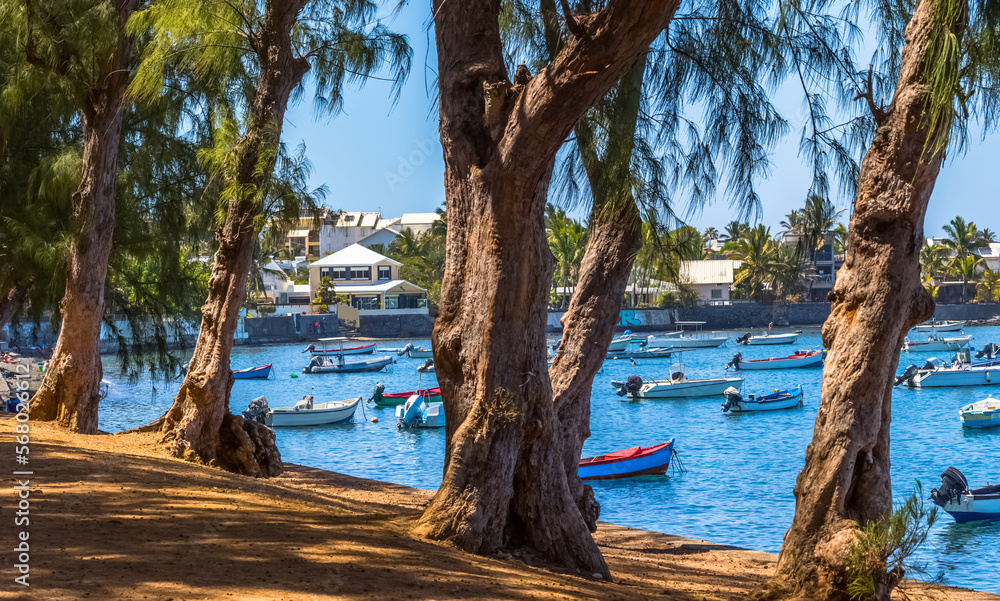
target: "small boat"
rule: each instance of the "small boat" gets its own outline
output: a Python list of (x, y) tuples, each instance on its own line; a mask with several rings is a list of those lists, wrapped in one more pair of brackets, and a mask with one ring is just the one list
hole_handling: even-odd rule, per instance
[[(314, 355), (350, 355), (373, 354), (376, 349), (376, 343), (366, 345), (340, 348), (331, 348), (325, 344), (322, 349), (316, 349), (315, 344), (309, 344), (302, 352), (308, 352)], [(323, 338), (318, 341), (325, 343), (340, 341), (346, 339), (338, 338)]]
[(426, 403), (423, 396), (413, 395), (408, 399), (404, 405), (397, 405), (396, 410), (397, 424), (399, 428), (441, 428), (445, 426), (445, 415), (442, 403)]
[[(674, 323), (678, 329), (676, 332), (660, 335), (652, 335), (647, 337), (644, 346), (648, 348), (666, 348), (670, 349), (681, 348), (689, 349), (694, 348), (715, 348), (724, 344), (729, 340), (728, 336), (709, 336), (702, 332), (702, 328), (706, 321), (678, 321)], [(693, 331), (685, 331), (684, 327), (692, 327)]]
[(232, 372), (235, 379), (265, 379), (270, 376), (273, 364), (268, 364), (263, 366), (248, 368), (240, 370), (235, 370)]
[(726, 401), (722, 406), (722, 412), (744, 413), (743, 412), (774, 410), (793, 408), (802, 406), (803, 393), (802, 386), (788, 390), (777, 390), (773, 393), (762, 396), (748, 395), (748, 399), (743, 399), (738, 390), (734, 388), (726, 389), (725, 394)]
[(804, 350), (785, 357), (754, 360), (743, 360), (740, 354), (740, 360), (737, 361), (735, 356), (731, 364), (738, 370), (763, 370), (797, 368), (817, 367), (821, 367), (824, 361), (823, 352), (818, 350), (814, 351)]
[(394, 406), (406, 403), (407, 400), (414, 395), (418, 395), (424, 398), (425, 402), (441, 402), (442, 400), (440, 387), (437, 387), (397, 393), (384, 393), (385, 386), (380, 382), (378, 382), (372, 395), (367, 401), (373, 402), (378, 406)]
[(244, 418), (264, 424), (270, 427), (326, 425), (351, 420), (362, 398), (358, 397), (354, 399), (321, 403), (314, 403), (312, 395), (306, 395), (292, 407), (269, 408), (266, 398), (262, 396), (254, 399), (243, 413)]
[(934, 335), (930, 335), (927, 340), (921, 340), (911, 341), (908, 337), (904, 339), (903, 351), (908, 352), (930, 352), (953, 351), (969, 346), (972, 336), (970, 335), (960, 337), (944, 338), (940, 338)]
[[(337, 353), (334, 360), (317, 355), (312, 356), (309, 364), (303, 369), (303, 373), (313, 374), (330, 373), (351, 373), (379, 371), (393, 363), (394, 359), (390, 356), (372, 357), (350, 362), (346, 362), (343, 354)], [(339, 342), (341, 347), (348, 338), (336, 338), (324, 339), (325, 342)]]
[(976, 402), (963, 407), (959, 411), (959, 415), (963, 426), (969, 428), (977, 428), (1000, 427), (1000, 400), (994, 399), (990, 394), (987, 399)]
[(938, 387), (967, 386), (1000, 384), (1000, 366), (995, 365), (991, 362), (987, 365), (978, 365), (966, 363), (958, 360), (953, 363), (948, 363), (932, 357), (921, 367), (912, 364), (895, 380), (894, 385), (902, 385), (915, 388)]
[(413, 343), (409, 343), (397, 352), (398, 356), (406, 355), (410, 358), (433, 358), (433, 353), (432, 349), (426, 349), (422, 347), (414, 347)]
[(745, 380), (741, 378), (701, 379), (691, 380), (686, 378), (683, 363), (676, 363), (671, 366), (671, 378), (667, 381), (643, 380), (640, 376), (631, 375), (625, 383), (618, 383), (617, 392), (618, 396), (627, 396), (628, 400), (658, 398), (687, 398), (720, 395), (729, 387), (740, 388)]
[(651, 348), (632, 351), (615, 352), (607, 354), (607, 359), (657, 359), (670, 358), (677, 350), (665, 348)]
[(913, 327), (912, 330), (919, 332), (951, 332), (960, 331), (965, 327), (966, 323), (965, 321), (937, 321), (935, 318), (930, 321), (926, 322)]
[(608, 348), (608, 353), (626, 351), (631, 343), (633, 337), (630, 331), (621, 336), (614, 338)]
[(759, 335), (753, 335), (748, 333), (741, 337), (736, 339), (737, 343), (745, 345), (774, 345), (793, 344), (797, 342), (798, 334), (794, 333), (773, 334), (766, 332)]
[(1000, 485), (990, 485), (976, 489), (970, 489), (966, 477), (956, 468), (950, 467), (941, 475), (942, 483), (940, 489), (932, 489), (930, 499), (947, 512), (959, 523), (981, 520), (993, 520), (1000, 519)]
[(435, 365), (433, 359), (427, 359), (423, 365), (417, 367), (417, 373), (436, 373)]
[(633, 477), (643, 475), (661, 475), (665, 474), (674, 453), (674, 438), (667, 442), (644, 448), (639, 446), (593, 457), (584, 458), (579, 461), (578, 474), (582, 480), (612, 479)]

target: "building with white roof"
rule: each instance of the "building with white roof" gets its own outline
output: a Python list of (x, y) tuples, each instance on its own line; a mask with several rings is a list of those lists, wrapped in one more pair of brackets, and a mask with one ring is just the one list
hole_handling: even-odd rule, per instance
[(290, 229), (286, 237), (285, 246), (291, 256), (306, 255), (316, 257), (322, 257), (344, 249), (354, 244), (366, 246), (381, 244), (387, 247), (399, 235), (407, 228), (418, 234), (428, 231), (440, 216), (436, 213), (404, 213), (401, 217), (389, 219), (384, 218), (377, 212), (348, 211), (337, 213), (324, 207), (317, 219), (311, 214), (303, 212), (294, 227)]
[(411, 309), (426, 306), (426, 290), (399, 278), (401, 263), (355, 243), (309, 265), (311, 297), (315, 297), (322, 278), (327, 277), (333, 282), (335, 294), (349, 296), (349, 304), (359, 309)]
[(700, 300), (709, 302), (714, 301), (730, 301), (730, 288), (734, 281), (734, 272), (742, 263), (738, 260), (698, 260), (696, 261), (682, 261), (680, 267), (680, 283), (687, 285), (698, 292)]

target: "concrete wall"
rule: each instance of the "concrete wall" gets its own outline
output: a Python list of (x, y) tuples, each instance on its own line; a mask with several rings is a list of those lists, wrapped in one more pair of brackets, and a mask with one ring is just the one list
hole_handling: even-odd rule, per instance
[(388, 314), (361, 314), (358, 335), (365, 337), (404, 338), (430, 338), (433, 326), (433, 317), (425, 312), (424, 314)]
[(995, 304), (976, 303), (972, 304), (953, 304), (949, 305), (941, 304), (937, 305), (935, 311), (935, 317), (939, 320), (985, 320), (1000, 316), (1000, 304)]

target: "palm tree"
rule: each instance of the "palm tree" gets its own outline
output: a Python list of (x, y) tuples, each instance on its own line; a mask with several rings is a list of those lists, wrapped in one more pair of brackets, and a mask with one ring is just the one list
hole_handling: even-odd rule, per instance
[(783, 232), (786, 233), (796, 232), (800, 233), (804, 231), (806, 224), (806, 220), (804, 212), (802, 209), (796, 209), (786, 215), (784, 220), (781, 221), (779, 225), (783, 228)]
[(943, 240), (943, 245), (948, 248), (954, 253), (956, 261), (965, 259), (972, 251), (983, 248), (987, 245), (981, 241), (980, 234), (974, 222), (966, 222), (961, 216), (957, 216), (942, 228), (948, 237)]
[(947, 247), (940, 244), (932, 244), (926, 241), (920, 250), (920, 262), (922, 272), (931, 277), (937, 276), (945, 271), (945, 263), (950, 255), (950, 251)]
[(805, 208), (801, 211), (803, 218), (803, 227), (802, 231), (805, 235), (806, 248), (811, 252), (822, 247), (824, 242), (824, 235), (832, 230), (838, 218), (843, 211), (838, 211), (828, 199), (817, 195), (812, 195), (807, 199)]
[(985, 246), (992, 243), (997, 243), (997, 238), (995, 233), (988, 228), (985, 228), (979, 232), (979, 242)]
[(995, 302), (1000, 296), (1000, 274), (987, 267), (981, 275), (979, 286), (981, 295), (989, 302)]
[(976, 281), (979, 277), (978, 267), (983, 264), (983, 260), (976, 255), (971, 254), (961, 259), (956, 258), (949, 267), (949, 271), (952, 275), (961, 279), (963, 283), (962, 296), (962, 302), (966, 303), (966, 292), (967, 286), (970, 281)]
[(849, 244), (849, 231), (842, 223), (838, 223), (836, 227), (832, 231), (834, 235), (834, 250), (835, 254), (846, 254)]
[(733, 220), (727, 224), (724, 230), (723, 239), (727, 241), (738, 241), (749, 228), (747, 223)]
[(924, 275), (922, 280), (923, 286), (931, 296), (935, 299), (937, 298), (940, 286), (934, 284), (934, 278), (929, 275)]
[[(554, 281), (559, 281), (564, 289), (568, 288), (578, 271), (584, 255), (587, 239), (587, 231), (580, 222), (568, 217), (563, 212), (552, 221), (548, 230), (548, 244), (556, 262), (554, 273)], [(568, 302), (568, 295), (563, 295), (562, 303)]]
[(804, 266), (804, 262), (797, 248), (789, 245), (776, 247), (769, 269), (769, 280), (772, 289), (779, 299), (787, 299), (799, 293), (799, 284)]
[(395, 239), (390, 243), (389, 248), (390, 252), (401, 258), (409, 258), (420, 257), (423, 253), (423, 235), (415, 232), (410, 228), (407, 227), (401, 231)]
[(702, 234), (702, 239), (705, 246), (711, 242), (719, 239), (720, 235), (718, 231), (715, 227), (707, 227)]
[(735, 254), (742, 258), (742, 263), (735, 273), (734, 285), (745, 284), (749, 288), (751, 297), (759, 300), (763, 294), (765, 287), (771, 276), (777, 248), (772, 240), (769, 228), (759, 224), (757, 227), (746, 231), (743, 237), (736, 242)]

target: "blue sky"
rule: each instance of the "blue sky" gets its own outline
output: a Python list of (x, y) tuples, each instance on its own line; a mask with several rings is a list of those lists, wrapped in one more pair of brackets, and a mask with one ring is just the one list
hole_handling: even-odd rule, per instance
[[(443, 164), (434, 99), (436, 62), (432, 32), (425, 29), (430, 17), (429, 2), (408, 2), (392, 23), (394, 29), (408, 35), (413, 51), (413, 68), (396, 105), (391, 106), (389, 83), (371, 80), (363, 89), (349, 88), (345, 95), (345, 112), (333, 118), (317, 117), (308, 98), (288, 112), (283, 140), (292, 146), (304, 141), (314, 166), (312, 185), (326, 184), (331, 191), (326, 203), (335, 210), (378, 211), (391, 218), (406, 212), (430, 212), (444, 203)], [(955, 154), (946, 161), (932, 196), (925, 225), (925, 236), (941, 236), (941, 226), (958, 214), (980, 226), (1000, 233), (1000, 214), (995, 210), (1000, 181), (1000, 134), (981, 141), (978, 131), (971, 131), (969, 150), (963, 155)], [(777, 231), (779, 222), (788, 212), (802, 206), (812, 175), (797, 154), (802, 114), (796, 98), (793, 105), (783, 105), (780, 98), (776, 103), (790, 121), (791, 132), (771, 155), (771, 175), (757, 186), (763, 203), (762, 223)], [(686, 220), (700, 229), (713, 226), (720, 230), (734, 217), (726, 201), (721, 198)], [(852, 199), (834, 197), (837, 207), (844, 209), (845, 224)]]

